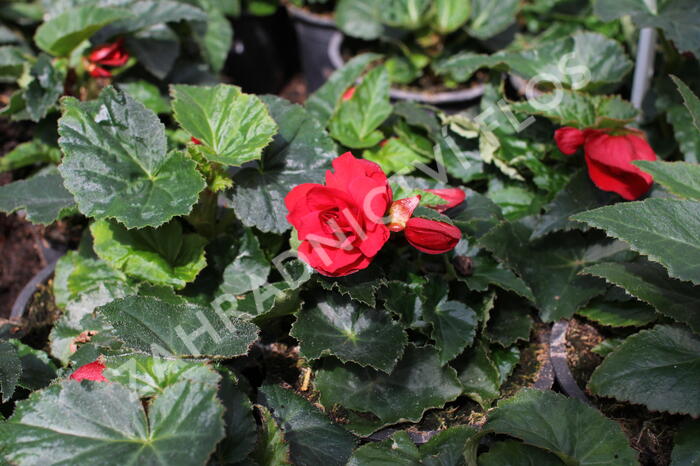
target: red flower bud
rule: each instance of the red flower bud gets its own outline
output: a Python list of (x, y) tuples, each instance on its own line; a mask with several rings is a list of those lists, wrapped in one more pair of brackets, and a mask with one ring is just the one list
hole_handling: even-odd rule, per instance
[(191, 138), (191, 142), (196, 145), (200, 145), (203, 143), (199, 139), (193, 136)]
[(570, 127), (566, 127), (556, 130), (555, 133), (554, 138), (559, 149), (563, 153), (567, 155), (571, 155), (575, 153), (580, 146), (584, 144), (586, 136), (584, 132), (576, 128)]
[(346, 101), (351, 99), (353, 96), (355, 92), (356, 88), (353, 86), (352, 86), (345, 91), (341, 97), (342, 101)]
[(390, 221), (389, 228), (392, 232), (398, 232), (404, 230), (408, 221), (411, 217), (413, 213), (420, 203), (420, 196), (413, 196), (413, 197), (401, 199), (393, 202), (390, 207), (389, 212)]
[(456, 188), (448, 188), (446, 189), (426, 189), (426, 191), (436, 195), (447, 201), (447, 203), (433, 206), (427, 206), (439, 212), (443, 212), (462, 203), (466, 197), (466, 193), (462, 189)]
[(92, 77), (97, 78), (108, 78), (112, 77), (112, 76), (111, 72), (105, 69), (95, 65), (91, 65), (89, 68), (89, 72)]
[(439, 254), (447, 252), (455, 248), (461, 237), (461, 231), (456, 227), (447, 223), (416, 217), (408, 219), (405, 230), (405, 236), (409, 243), (417, 249), (425, 253), (432, 254)]
[(75, 371), (69, 378), (77, 381), (88, 380), (102, 382), (106, 382), (107, 380), (103, 375), (103, 371), (107, 368), (99, 360), (82, 366)]
[(100, 45), (94, 49), (89, 55), (88, 60), (93, 63), (105, 66), (116, 66), (114, 67), (123, 66), (128, 61), (129, 55), (123, 47), (123, 39), (121, 38), (113, 43)]

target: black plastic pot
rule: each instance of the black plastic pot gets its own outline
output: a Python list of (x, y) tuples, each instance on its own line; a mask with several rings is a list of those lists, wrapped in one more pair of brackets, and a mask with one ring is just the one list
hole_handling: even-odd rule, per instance
[(15, 300), (10, 315), (10, 320), (14, 321), (18, 321), (23, 317), (28, 306), (32, 298), (40, 285), (46, 282), (52, 275), (55, 269), (57, 261), (64, 253), (64, 252), (51, 248), (42, 247), (42, 255), (47, 265), (31, 278), (22, 289)]
[(297, 43), (303, 71), (309, 94), (321, 86), (335, 69), (329, 58), (328, 50), (331, 39), (337, 32), (334, 20), (313, 13), (293, 5), (287, 5), (287, 10), (293, 22), (297, 35)]
[[(425, 92), (417, 92), (394, 88), (390, 88), (390, 96), (395, 100), (414, 101), (435, 106), (448, 112), (453, 113), (461, 111), (473, 106), (484, 93), (484, 87), (481, 83), (469, 88), (451, 91), (433, 93)], [(335, 69), (341, 68), (344, 64), (341, 51), (344, 38), (343, 33), (337, 32), (331, 38), (328, 48), (328, 56), (332, 64)]]
[(569, 368), (566, 347), (566, 336), (569, 324), (568, 320), (561, 320), (554, 324), (551, 332), (550, 341), (550, 357), (554, 370), (555, 376), (559, 386), (564, 393), (570, 397), (578, 399), (587, 404), (591, 404), (590, 400), (577, 384)]
[(223, 70), (224, 74), (231, 78), (234, 83), (242, 87), (245, 92), (262, 94), (279, 92), (296, 71), (298, 66), (297, 51), (294, 34), (284, 10), (280, 10), (276, 14), (269, 16), (262, 16), (244, 15), (237, 19), (232, 21), (234, 31), (234, 41)]

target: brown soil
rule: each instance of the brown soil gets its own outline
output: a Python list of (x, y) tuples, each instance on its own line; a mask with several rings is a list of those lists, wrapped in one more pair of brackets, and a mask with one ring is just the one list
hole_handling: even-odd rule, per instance
[[(633, 448), (638, 451), (640, 463), (644, 466), (668, 466), (673, 445), (673, 436), (684, 417), (682, 416), (648, 411), (644, 406), (621, 402), (611, 398), (601, 398), (586, 392), (592, 402), (605, 416), (618, 422)], [(567, 360), (573, 376), (581, 388), (585, 389), (588, 380), (596, 367), (602, 362), (603, 358), (590, 350), (602, 341), (610, 330), (571, 318), (567, 332)]]
[(297, 74), (286, 84), (278, 95), (294, 103), (303, 104), (306, 100), (308, 96), (306, 83), (302, 74)]

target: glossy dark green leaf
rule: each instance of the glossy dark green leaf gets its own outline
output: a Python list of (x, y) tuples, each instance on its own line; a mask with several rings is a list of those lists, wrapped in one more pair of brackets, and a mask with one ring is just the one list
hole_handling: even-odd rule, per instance
[(8, 342), (16, 347), (22, 368), (20, 377), (17, 385), (29, 390), (37, 390), (47, 386), (57, 377), (57, 368), (46, 352), (32, 348), (16, 339), (13, 339)]
[(592, 243), (576, 232), (562, 234), (554, 241), (547, 238), (534, 242), (529, 240), (533, 230), (521, 223), (508, 222), (499, 225), (481, 239), (481, 244), (492, 252), (520, 275), (533, 292), (536, 305), (543, 320), (550, 321), (572, 316), (577, 309), (593, 297), (605, 291), (605, 284), (600, 280), (577, 275), (584, 266), (604, 259), (620, 251), (620, 244), (616, 243), (604, 244)]
[(554, 82), (566, 88), (584, 91), (593, 91), (607, 85), (620, 83), (633, 67), (632, 61), (626, 55), (622, 46), (616, 41), (601, 34), (590, 32), (581, 32), (564, 38), (540, 43), (531, 49), (505, 54), (504, 59), (515, 73), (526, 79), (538, 78), (539, 82)]
[(161, 225), (174, 216), (188, 214), (205, 184), (197, 170), (195, 162), (181, 152), (166, 153), (166, 140), (163, 125), (155, 114), (127, 94), (108, 86), (96, 101), (82, 102), (70, 97), (63, 100), (63, 115), (59, 122), (60, 145), (65, 155), (63, 162), (59, 169), (64, 178), (66, 187), (75, 197), (81, 212), (97, 218), (115, 218), (129, 228)]
[[(622, 302), (606, 301), (600, 298), (596, 298), (582, 308), (577, 311), (577, 314), (605, 326), (614, 327), (628, 327), (632, 326), (641, 327), (647, 325), (656, 320), (657, 315), (653, 307), (634, 299)], [(610, 266), (617, 267), (617, 264), (600, 264), (589, 267), (595, 271)], [(588, 273), (586, 268), (583, 273)]]
[(521, 4), (516, 0), (505, 0), (497, 3), (489, 0), (471, 0), (472, 11), (468, 26), (468, 30), (470, 35), (482, 40), (490, 38), (503, 31), (514, 23)]
[(372, 309), (336, 295), (328, 295), (313, 308), (300, 311), (289, 335), (300, 341), (300, 355), (308, 359), (317, 359), (325, 355), (332, 355), (344, 362), (353, 362), (363, 366), (370, 366), (388, 373), (394, 368), (406, 345), (407, 338), (401, 326), (383, 309)]
[(678, 104), (667, 108), (666, 113), (666, 118), (669, 124), (673, 126), (674, 135), (680, 150), (683, 154), (685, 161), (691, 163), (700, 163), (700, 133), (687, 109), (682, 105)]
[(309, 113), (324, 125), (328, 122), (338, 105), (344, 92), (349, 88), (353, 86), (371, 62), (376, 60), (381, 56), (373, 53), (365, 53), (352, 58), (344, 66), (333, 73), (323, 85), (319, 89), (309, 96), (305, 103), (305, 107)]
[(445, 34), (452, 32), (464, 25), (471, 13), (471, 1), (455, 0), (437, 0), (434, 2), (435, 16), (434, 23), (438, 32)]
[(544, 450), (515, 441), (509, 440), (496, 442), (491, 446), (487, 452), (479, 456), (478, 461), (478, 466), (565, 466), (566, 463), (562, 462), (558, 457)]
[(306, 400), (293, 392), (274, 385), (264, 385), (260, 390), (260, 395), (263, 402), (271, 411), (285, 435), (285, 439), (289, 442), (292, 462), (297, 465), (303, 466), (330, 465), (345, 466), (354, 446), (354, 439), (351, 434), (339, 426), (333, 423), (320, 411)]
[(16, 386), (19, 381), (22, 374), (22, 365), (17, 353), (17, 349), (10, 343), (6, 341), (0, 341), (0, 402), (4, 402), (10, 399), (14, 394)]
[(353, 452), (352, 456), (348, 462), (348, 466), (363, 466), (392, 465), (415, 466), (421, 464), (421, 454), (416, 446), (405, 431), (398, 431), (391, 436), (379, 442), (371, 442), (360, 447)]
[(255, 447), (258, 436), (256, 421), (253, 415), (252, 406), (249, 398), (240, 386), (238, 379), (230, 371), (223, 370), (222, 375), (222, 380), (219, 390), (219, 397), (225, 409), (224, 419), (226, 432), (225, 437), (218, 446), (214, 458), (223, 463), (236, 463), (244, 460), (248, 454), (252, 452)]
[(286, 219), (287, 210), (283, 199), (293, 187), (303, 183), (321, 182), (324, 178), (326, 169), (332, 168), (330, 162), (336, 155), (336, 146), (322, 127), (304, 108), (274, 96), (264, 96), (263, 100), (280, 130), (271, 143), (265, 150), (257, 168), (246, 168), (238, 172), (234, 178), (234, 190), (232, 196), (233, 207), (238, 218), (247, 226), (254, 226), (262, 231), (280, 233), (288, 230), (290, 226)]
[(138, 64), (158, 79), (165, 79), (173, 69), (176, 61), (180, 54), (180, 45), (179, 38), (172, 28), (164, 24), (156, 24), (129, 35), (125, 38), (125, 46), (138, 61)]
[(463, 393), (473, 399), (486, 409), (500, 396), (500, 388), (519, 360), (520, 354), (517, 348), (491, 350), (485, 342), (480, 341), (453, 362), (463, 387)]
[(441, 364), (446, 364), (474, 342), (478, 320), (476, 312), (464, 303), (447, 299), (448, 288), (446, 283), (438, 279), (431, 279), (423, 287), (421, 291), (422, 311), (423, 319), (432, 326), (431, 338), (435, 341), (435, 345), (439, 352)]
[(460, 211), (453, 219), (453, 223), (464, 233), (472, 237), (479, 238), (488, 232), (504, 219), (501, 209), (492, 201), (484, 195), (468, 190), (467, 195), (468, 200), (464, 209)]
[(239, 87), (223, 84), (213, 87), (204, 87), (184, 85), (175, 85), (171, 87), (174, 116), (183, 129), (203, 143), (198, 147), (209, 160), (227, 165), (239, 166), (246, 162), (260, 158), (263, 148), (269, 144), (276, 132), (277, 126), (258, 96), (242, 93)]
[(62, 155), (58, 147), (46, 144), (37, 138), (27, 142), (20, 143), (0, 158), (0, 173), (36, 164), (52, 162), (56, 163), (60, 162)]
[(66, 57), (82, 42), (87, 39), (104, 26), (129, 16), (132, 21), (130, 11), (113, 8), (103, 8), (92, 5), (74, 8), (48, 20), (37, 29), (34, 38), (35, 42), (39, 48), (52, 55)]
[(507, 296), (499, 295), (496, 304), (490, 313), (490, 317), (483, 334), (490, 342), (498, 344), (505, 348), (519, 341), (528, 341), (534, 320), (530, 316), (528, 303), (521, 299), (518, 299), (513, 296)]
[(27, 179), (13, 182), (0, 187), (0, 210), (8, 214), (21, 209), (27, 211), (27, 219), (34, 223), (49, 224), (75, 211), (75, 202), (71, 193), (66, 190), (63, 185), (63, 179), (55, 167), (50, 167)]
[(182, 381), (169, 386), (156, 398), (149, 403), (147, 415), (137, 394), (117, 383), (82, 383), (71, 380), (52, 385), (44, 390), (33, 393), (30, 398), (19, 403), (12, 418), (0, 426), (0, 445), (6, 458), (13, 463), (28, 465), (51, 464), (81, 464), (86, 462), (107, 465), (121, 465), (127, 460), (138, 464), (167, 465), (179, 465), (204, 464), (223, 434), (223, 408), (216, 398), (216, 384)]
[(260, 287), (267, 283), (267, 278), (271, 270), (271, 266), (261, 248), (258, 240), (251, 229), (246, 229), (239, 244), (238, 252), (235, 258), (224, 270), (222, 283), (220, 287), (221, 292), (234, 295), (239, 295)]
[(687, 421), (682, 424), (679, 430), (674, 437), (674, 445), (671, 457), (671, 466), (693, 466), (700, 463), (700, 421)]
[(576, 399), (568, 398), (554, 392), (531, 389), (523, 389), (512, 398), (500, 401), (496, 409), (490, 413), (484, 429), (518, 438), (530, 445), (548, 450), (560, 458), (565, 464), (588, 465), (632, 466), (638, 464), (635, 451), (629, 445), (626, 437), (617, 423), (604, 417), (600, 412)]
[(672, 80), (673, 80), (682, 96), (685, 105), (692, 118), (694, 124), (697, 130), (700, 131), (700, 99), (691, 91), (687, 85), (675, 76), (671, 76)]
[(339, 0), (335, 10), (336, 23), (339, 29), (349, 36), (369, 40), (377, 39), (383, 33), (383, 26), (380, 19), (381, 15), (380, 9), (381, 3), (374, 0)]
[(666, 267), (672, 277), (700, 284), (700, 269), (697, 265), (700, 261), (700, 241), (698, 235), (700, 228), (700, 202), (653, 198), (642, 202), (621, 203), (575, 215), (574, 220), (583, 221), (596, 228), (604, 229), (608, 235), (626, 241), (635, 250)]
[(192, 233), (183, 234), (181, 225), (176, 219), (159, 227), (127, 230), (124, 226), (116, 222), (107, 220), (98, 220), (91, 225), (90, 229), (93, 236), (95, 253), (112, 267), (134, 277), (156, 284), (181, 288), (195, 279), (197, 275), (206, 265), (204, 249), (207, 240), (199, 235)]
[(537, 225), (534, 230), (531, 239), (538, 239), (556, 231), (585, 230), (589, 229), (586, 224), (570, 220), (572, 215), (608, 204), (615, 199), (615, 195), (598, 189), (591, 181), (586, 171), (578, 171), (566, 185), (545, 208), (545, 213), (537, 218)]
[(431, 66), (437, 75), (446, 76), (458, 82), (465, 82), (478, 70), (482, 68), (489, 68), (497, 65), (503, 63), (502, 57), (495, 55), (491, 55), (481, 54), (469, 51), (463, 51), (452, 54), (447, 54), (438, 58)]
[(209, 18), (204, 11), (192, 5), (182, 2), (171, 0), (141, 0), (134, 2), (130, 2), (129, 7), (132, 16), (112, 24), (105, 30), (100, 32), (96, 37), (101, 41), (106, 41), (109, 37), (142, 30), (151, 26), (166, 23), (172, 23), (184, 20), (199, 21), (205, 21)]
[(168, 101), (161, 93), (157, 86), (144, 80), (141, 80), (118, 84), (119, 89), (124, 91), (143, 104), (144, 106), (157, 114), (166, 114), (171, 112), (170, 105)]
[(389, 80), (385, 67), (377, 67), (368, 73), (357, 87), (353, 97), (342, 102), (329, 121), (329, 129), (331, 136), (347, 147), (354, 148), (368, 148), (378, 144), (385, 138), (378, 127), (388, 118), (392, 111), (392, 107), (389, 101)]
[(462, 390), (454, 370), (449, 367), (441, 367), (438, 351), (431, 347), (418, 348), (412, 345), (408, 345), (402, 358), (390, 374), (351, 364), (341, 364), (338, 360), (325, 359), (316, 377), (315, 383), (321, 394), (321, 402), (327, 407), (337, 404), (356, 411), (373, 413), (382, 421), (378, 428), (383, 424), (391, 424), (403, 421), (418, 421), (427, 409), (441, 407), (446, 403), (455, 399), (461, 394)]
[(291, 465), (290, 452), (290, 447), (285, 439), (284, 434), (270, 413), (268, 409), (263, 406), (257, 405), (257, 408), (260, 413), (261, 420), (261, 424), (255, 449), (251, 454), (251, 458), (260, 466), (270, 466)]
[(529, 287), (517, 276), (512, 271), (496, 261), (488, 254), (483, 252), (471, 257), (473, 272), (469, 275), (459, 277), (472, 291), (486, 291), (490, 285), (494, 285), (502, 289), (513, 292), (531, 301), (535, 299)]
[(148, 398), (160, 395), (167, 387), (182, 381), (199, 382), (214, 385), (218, 384), (221, 378), (215, 371), (205, 364), (175, 359), (166, 359), (140, 354), (136, 354), (123, 357), (106, 357), (104, 376), (108, 381), (120, 383), (138, 394), (140, 398)]
[(205, 355), (212, 358), (222, 358), (239, 356), (247, 353), (249, 347), (257, 338), (257, 327), (253, 324), (210, 309), (193, 305), (181, 305), (169, 304), (156, 298), (131, 296), (113, 301), (99, 308), (98, 315), (102, 315), (112, 324), (117, 335), (128, 347), (158, 355), (196, 357)]
[(695, 332), (700, 332), (700, 286), (694, 286), (689, 283), (670, 278), (664, 269), (657, 264), (642, 260), (636, 262), (626, 263), (601, 263), (586, 268), (581, 272), (603, 278), (607, 281), (622, 288), (629, 294), (644, 302), (654, 306), (659, 312), (680, 322), (687, 323)]
[(33, 78), (28, 85), (24, 95), (26, 105), (26, 109), (30, 117), (33, 121), (37, 122), (46, 116), (48, 112), (54, 105), (59, 97), (63, 94), (64, 90), (65, 72), (53, 64), (51, 58), (45, 54), (41, 54), (30, 70), (30, 74)]
[(224, 295), (220, 298), (222, 307), (228, 302), (233, 306), (231, 311), (235, 316), (245, 320), (249, 320), (260, 326), (263, 326), (280, 317), (293, 314), (300, 310), (302, 303), (299, 297), (299, 290), (292, 288), (285, 282), (280, 282), (262, 286), (245, 295), (240, 299)]
[(645, 161), (638, 161), (633, 163), (644, 171), (653, 175), (655, 182), (661, 185), (670, 192), (680, 197), (692, 200), (700, 201), (700, 165), (685, 162)]
[(203, 56), (214, 72), (220, 72), (224, 66), (233, 42), (233, 29), (230, 22), (224, 13), (220, 10), (218, 2), (200, 2), (200, 5), (206, 6), (207, 20), (192, 22), (191, 25), (194, 31), (194, 36), (198, 43)]
[(23, 52), (21, 48), (13, 46), (0, 46), (0, 82), (14, 82), (20, 77), (24, 69), (25, 60), (23, 56)]
[(650, 410), (689, 414), (696, 417), (700, 414), (700, 399), (696, 396), (697, 388), (700, 383), (700, 337), (681, 327), (658, 325), (650, 330), (644, 330), (626, 339), (619, 349), (612, 353), (597, 367), (589, 381), (588, 387), (593, 393), (647, 406)]
[(625, 15), (630, 15), (634, 23), (640, 28), (652, 27), (662, 29), (665, 35), (683, 52), (687, 51), (692, 53), (696, 56), (700, 55), (700, 32), (695, 18), (700, 14), (700, 4), (693, 0), (668, 0), (652, 4), (643, 0), (599, 0), (594, 3), (594, 13), (604, 21), (610, 21)]
[(511, 104), (513, 110), (536, 115), (541, 115), (563, 126), (572, 126), (580, 128), (609, 128), (622, 127), (635, 120), (638, 111), (628, 102), (616, 96), (601, 96), (566, 90), (559, 90), (553, 93), (544, 94), (536, 100), (526, 101)]

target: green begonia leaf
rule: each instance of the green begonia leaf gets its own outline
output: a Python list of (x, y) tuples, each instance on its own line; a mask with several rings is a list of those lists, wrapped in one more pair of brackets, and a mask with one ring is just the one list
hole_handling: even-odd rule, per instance
[(235, 295), (239, 295), (260, 287), (267, 283), (267, 278), (271, 270), (271, 266), (261, 248), (257, 238), (251, 229), (246, 229), (239, 244), (238, 252), (235, 258), (224, 270), (222, 283), (220, 287), (220, 292)]
[(683, 423), (674, 438), (674, 445), (671, 457), (671, 466), (692, 466), (700, 463), (700, 421), (695, 420), (693, 421), (687, 421)]
[(633, 163), (644, 171), (653, 175), (655, 182), (661, 185), (670, 192), (680, 197), (696, 201), (700, 201), (700, 165), (685, 162), (645, 161), (637, 161)]
[(384, 67), (378, 67), (369, 72), (358, 86), (352, 98), (342, 102), (328, 123), (331, 136), (347, 147), (354, 148), (366, 148), (374, 146), (381, 142), (385, 137), (377, 128), (388, 118), (392, 111), (392, 107), (389, 101), (389, 82), (388, 75)]
[(577, 275), (585, 265), (592, 264), (620, 251), (620, 243), (604, 244), (592, 243), (577, 232), (560, 233), (555, 242), (547, 238), (530, 243), (531, 229), (521, 223), (506, 222), (501, 224), (481, 239), (481, 245), (490, 250), (521, 276), (533, 292), (535, 303), (543, 320), (552, 321), (572, 316), (577, 309), (593, 297), (602, 293), (605, 289), (604, 283), (600, 280)]
[(351, 363), (343, 364), (336, 360), (325, 360), (316, 377), (316, 385), (321, 393), (321, 402), (327, 407), (337, 404), (356, 411), (374, 413), (383, 423), (372, 430), (378, 429), (383, 424), (392, 424), (403, 421), (418, 421), (427, 409), (441, 407), (446, 403), (455, 399), (461, 394), (462, 390), (454, 370), (449, 367), (441, 367), (438, 351), (430, 347), (419, 348), (408, 344), (402, 358), (390, 374), (358, 366)]
[(468, 30), (470, 35), (482, 40), (490, 38), (503, 31), (515, 22), (516, 16), (520, 7), (520, 2), (517, 0), (503, 0), (499, 2), (494, 2), (490, 0), (471, 0), (472, 11), (468, 26)]
[(365, 53), (352, 58), (341, 68), (332, 74), (324, 84), (315, 92), (309, 96), (305, 103), (305, 107), (309, 113), (315, 117), (318, 121), (325, 125), (334, 113), (344, 92), (353, 85), (362, 74), (371, 62), (376, 60), (381, 56), (373, 53)]
[(31, 120), (37, 122), (44, 118), (64, 91), (65, 73), (62, 68), (56, 67), (49, 56), (45, 54), (41, 54), (30, 70), (30, 74), (33, 78), (27, 87), (24, 96), (27, 111)]
[(16, 181), (0, 187), (0, 210), (8, 214), (21, 209), (27, 210), (27, 219), (34, 223), (49, 224), (69, 214), (74, 212), (75, 203), (72, 194), (63, 187), (63, 179), (55, 167), (50, 167), (27, 179)]
[(653, 198), (642, 202), (621, 203), (597, 209), (574, 216), (574, 220), (583, 221), (596, 228), (604, 229), (608, 235), (626, 241), (635, 250), (666, 267), (672, 277), (700, 284), (700, 241), (698, 235), (700, 231), (700, 202)]
[(367, 40), (377, 39), (382, 33), (384, 28), (381, 22), (381, 15), (380, 10), (382, 3), (375, 0), (339, 0), (335, 10), (336, 23), (339, 29), (347, 35)]
[(9, 342), (0, 340), (0, 402), (4, 402), (12, 398), (13, 394), (22, 374), (22, 365), (17, 353), (17, 349)]
[(30, 398), (19, 403), (13, 416), (0, 426), (0, 445), (6, 458), (11, 462), (26, 465), (55, 464), (84, 464), (123, 465), (125, 461), (162, 466), (204, 464), (223, 434), (223, 408), (216, 398), (216, 384), (182, 381), (168, 387), (156, 398), (150, 402), (146, 413), (137, 394), (118, 383), (82, 383), (71, 380), (52, 385), (44, 390), (33, 393)]
[(117, 336), (130, 348), (158, 355), (194, 357), (206, 356), (210, 358), (228, 358), (246, 354), (250, 345), (256, 340), (258, 328), (253, 324), (230, 316), (223, 312), (193, 305), (184, 305), (170, 304), (152, 297), (131, 296), (113, 301), (99, 308), (98, 315), (102, 315), (113, 326)]
[(197, 171), (195, 162), (181, 152), (166, 153), (166, 139), (163, 125), (155, 114), (127, 94), (109, 87), (104, 89), (97, 100), (82, 103), (71, 97), (63, 99), (63, 115), (59, 122), (60, 145), (65, 155), (63, 162), (59, 169), (64, 178), (66, 187), (75, 197), (81, 213), (98, 218), (115, 218), (129, 228), (157, 227), (177, 215), (188, 214), (206, 183)]
[(658, 325), (650, 330), (644, 330), (626, 339), (624, 343), (598, 366), (589, 380), (588, 387), (593, 393), (647, 406), (650, 410), (689, 414), (695, 417), (700, 416), (700, 399), (696, 396), (697, 388), (700, 383), (700, 337), (683, 328), (663, 325)]
[(568, 398), (554, 392), (531, 389), (524, 389), (512, 398), (500, 401), (498, 407), (490, 414), (484, 429), (516, 437), (531, 445), (550, 451), (561, 459), (565, 464), (588, 465), (630, 466), (638, 464), (635, 451), (629, 446), (627, 439), (619, 425), (612, 420), (604, 417), (600, 412), (576, 399)]
[(91, 225), (90, 229), (94, 239), (94, 248), (97, 255), (112, 267), (134, 277), (156, 284), (181, 288), (195, 279), (198, 274), (206, 265), (204, 249), (206, 238), (193, 233), (183, 234), (181, 224), (176, 219), (159, 227), (127, 230), (123, 225), (110, 220), (98, 220)]
[(42, 24), (36, 31), (34, 39), (38, 47), (46, 52), (55, 56), (67, 57), (77, 46), (104, 26), (127, 17), (131, 18), (131, 13), (126, 10), (111, 8), (105, 8), (92, 6), (84, 6), (66, 11)]
[(697, 130), (700, 131), (700, 100), (689, 88), (686, 84), (675, 76), (670, 76), (676, 85), (683, 99), (685, 105), (692, 118), (694, 124)]
[(175, 118), (182, 128), (203, 143), (198, 147), (209, 160), (228, 165), (239, 166), (248, 161), (260, 159), (263, 148), (271, 142), (277, 128), (274, 120), (270, 116), (264, 103), (256, 95), (242, 93), (239, 87), (223, 84), (212, 87), (204, 87), (184, 85), (175, 85), (171, 87), (172, 103)]
[(653, 306), (662, 314), (689, 325), (695, 332), (700, 332), (700, 286), (694, 286), (689, 283), (670, 278), (661, 265), (641, 260), (633, 263), (602, 263), (587, 267), (580, 272), (603, 278), (607, 281), (622, 288), (628, 293), (640, 300)]
[[(590, 320), (605, 326), (614, 327), (627, 327), (634, 326), (639, 327), (647, 325), (656, 320), (657, 316), (654, 308), (642, 302), (635, 300), (620, 302), (611, 302), (596, 298), (576, 312), (581, 315)], [(596, 270), (605, 269), (610, 266), (617, 268), (619, 264), (599, 264), (584, 269), (582, 273), (589, 273)], [(625, 265), (619, 265), (624, 269)]]
[(495, 443), (489, 449), (489, 451), (479, 456), (478, 461), (479, 466), (566, 466), (561, 460), (554, 455), (543, 450), (515, 441), (507, 440)]
[(157, 86), (144, 80), (140, 80), (124, 83), (119, 83), (118, 86), (120, 90), (122, 90), (144, 105), (144, 106), (157, 114), (167, 114), (171, 112), (171, 109), (167, 99), (163, 96)]
[(388, 373), (394, 368), (403, 351), (408, 338), (400, 325), (394, 321), (386, 311), (371, 309), (354, 302), (347, 298), (342, 298), (336, 295), (329, 295), (311, 309), (305, 309), (298, 313), (297, 320), (289, 334), (300, 341), (300, 355), (309, 359), (316, 359), (329, 354), (335, 356), (344, 362), (352, 362), (365, 366), (370, 366)]
[(291, 391), (272, 385), (264, 385), (260, 390), (262, 401), (271, 411), (285, 435), (285, 439), (289, 442), (291, 457), (294, 464), (301, 466), (333, 465), (342, 466), (346, 464), (354, 446), (354, 440), (352, 435), (341, 427), (333, 423), (320, 411), (306, 400)]
[(259, 465), (264, 466), (291, 465), (290, 452), (290, 446), (286, 441), (283, 433), (266, 407), (257, 405), (260, 414), (261, 422), (261, 426), (258, 432), (258, 438), (255, 449), (250, 457)]

